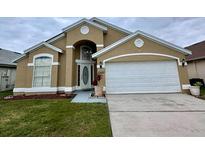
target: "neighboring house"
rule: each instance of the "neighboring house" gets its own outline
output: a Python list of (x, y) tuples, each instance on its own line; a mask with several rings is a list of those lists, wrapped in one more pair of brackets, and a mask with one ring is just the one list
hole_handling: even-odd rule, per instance
[(188, 67), (187, 65), (189, 79), (196, 78), (204, 79), (203, 80), (205, 83), (205, 41), (203, 41), (198, 43), (197, 43), (187, 47), (186, 48), (192, 51), (192, 55), (187, 56), (187, 59), (186, 59), (188, 63)]
[(16, 83), (14, 91), (14, 95), (53, 93), (59, 92), (70, 93), (76, 90), (80, 90), (92, 88), (92, 81), (96, 78), (97, 74), (101, 74), (102, 78), (99, 85), (104, 87), (105, 92), (110, 94), (117, 93), (156, 93), (183, 92), (187, 91), (189, 84), (185, 60), (185, 56), (191, 54), (190, 51), (165, 41), (141, 31), (137, 31), (133, 33), (96, 18), (93, 18), (89, 20), (83, 19), (63, 29), (62, 33), (46, 41), (40, 43), (26, 50), (23, 56), (14, 62), (18, 62), (17, 67), (17, 74)]
[(14, 88), (16, 73), (16, 64), (12, 62), (14, 61), (12, 60), (18, 59), (16, 58), (20, 57), (20, 53), (18, 53), (3, 49), (0, 48), (0, 91), (9, 90), (13, 89)]

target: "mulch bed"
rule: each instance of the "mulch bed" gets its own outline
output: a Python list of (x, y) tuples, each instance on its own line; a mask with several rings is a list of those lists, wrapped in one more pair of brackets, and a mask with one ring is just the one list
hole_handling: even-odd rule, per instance
[(30, 99), (65, 99), (74, 98), (75, 96), (75, 94), (42, 94), (38, 95), (26, 95), (12, 96), (8, 96), (4, 97), (4, 100), (15, 100)]

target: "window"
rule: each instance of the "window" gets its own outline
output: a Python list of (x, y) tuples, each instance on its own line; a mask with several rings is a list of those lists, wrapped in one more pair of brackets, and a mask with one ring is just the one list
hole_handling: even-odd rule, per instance
[(43, 56), (41, 57), (35, 58), (34, 65), (34, 70), (33, 74), (34, 72), (33, 79), (33, 87), (49, 87), (51, 84), (51, 69), (52, 59), (51, 57)]
[(91, 48), (90, 48), (87, 46), (82, 46), (81, 49), (81, 60), (91, 60), (92, 51)]

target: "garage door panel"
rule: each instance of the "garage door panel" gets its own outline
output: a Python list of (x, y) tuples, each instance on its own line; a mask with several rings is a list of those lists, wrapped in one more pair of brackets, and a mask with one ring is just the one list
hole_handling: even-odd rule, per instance
[(134, 62), (128, 63), (130, 62), (122, 63), (110, 63), (106, 64), (106, 92), (109, 93), (133, 93), (135, 92), (140, 93), (144, 93), (148, 92), (150, 93), (161, 92), (179, 92), (182, 90), (181, 89), (179, 81), (177, 65), (175, 61), (170, 61), (158, 62), (154, 61), (156, 62)]

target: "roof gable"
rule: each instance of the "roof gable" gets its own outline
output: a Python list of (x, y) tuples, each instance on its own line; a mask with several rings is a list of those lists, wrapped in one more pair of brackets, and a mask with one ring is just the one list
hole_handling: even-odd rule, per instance
[(94, 22), (97, 21), (97, 22), (105, 25), (117, 30), (122, 32), (126, 34), (129, 34), (133, 33), (127, 30), (112, 24), (98, 18), (94, 17), (95, 18), (92, 18), (89, 20)]
[(61, 49), (50, 44), (44, 41), (40, 43), (36, 45), (35, 45), (30, 48), (26, 50), (25, 50), (23, 55), (13, 61), (14, 62), (16, 62), (21, 59), (25, 56), (26, 56), (26, 53), (32, 52), (36, 50), (34, 49), (37, 49), (43, 46), (44, 46), (53, 50), (57, 52), (62, 53), (63, 52), (62, 49)]
[(190, 55), (191, 53), (192, 52), (188, 50), (173, 44), (158, 38), (149, 34), (145, 33), (141, 31), (136, 31), (136, 32), (127, 36), (112, 44), (108, 46), (107, 47), (100, 50), (92, 55), (93, 58), (96, 58), (105, 53), (109, 51), (114, 48), (118, 47), (119, 45), (123, 44), (133, 38), (137, 36), (137, 35), (141, 35), (146, 38), (153, 41), (154, 42), (158, 43), (165, 46), (169, 48), (171, 48), (186, 55)]
[(56, 47), (48, 43), (43, 41), (44, 42), (38, 43), (40, 44), (35, 45), (30, 48), (26, 50), (25, 49), (25, 54), (34, 50), (35, 49), (36, 49), (42, 46), (45, 46), (57, 52), (58, 52), (62, 53), (62, 49)]
[(185, 48), (192, 51), (192, 55), (190, 55), (186, 57), (187, 61), (189, 61), (203, 59), (205, 58), (205, 41), (204, 41), (197, 43), (189, 46)]
[(86, 19), (82, 19), (82, 20), (77, 21), (79, 22), (75, 22), (75, 23), (64, 28), (63, 29), (64, 33), (65, 32), (69, 31), (75, 28), (80, 25), (84, 24), (85, 23), (93, 26), (103, 31), (104, 32), (108, 31), (107, 30), (107, 27), (101, 25)]

